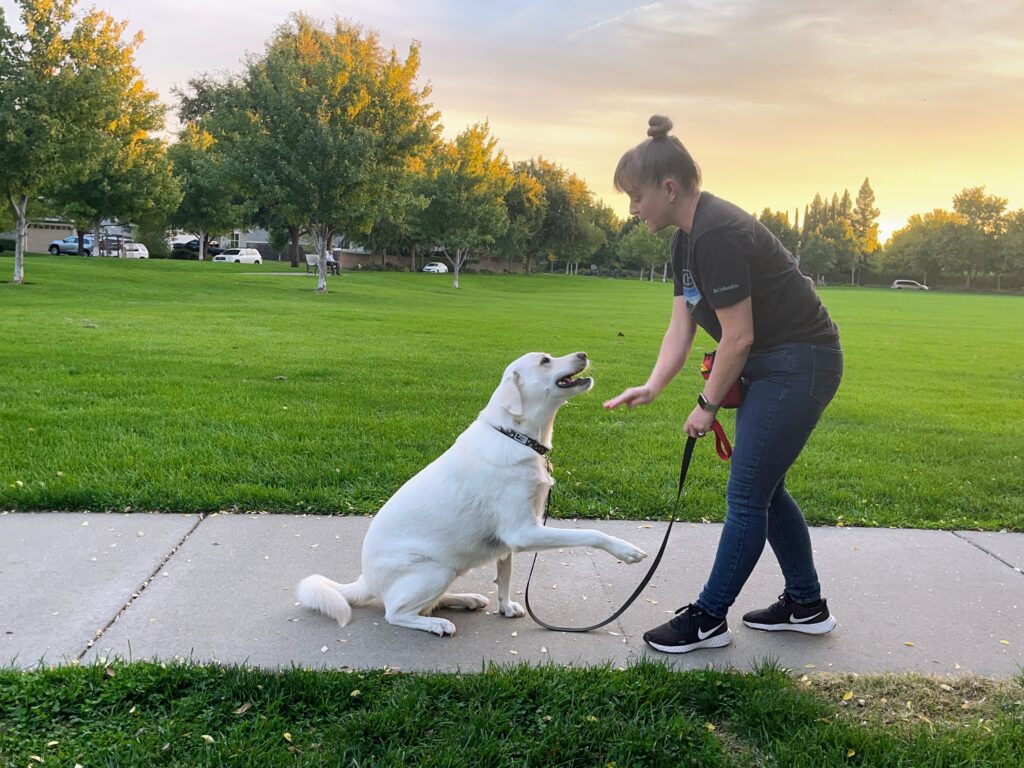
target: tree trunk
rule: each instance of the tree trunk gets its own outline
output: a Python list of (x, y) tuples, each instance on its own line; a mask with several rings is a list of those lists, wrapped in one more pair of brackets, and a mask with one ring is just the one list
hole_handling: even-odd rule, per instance
[(298, 226), (289, 226), (288, 229), (291, 241), (291, 267), (296, 269), (299, 265), (299, 255), (300, 243), (299, 245), (300, 229)]
[(14, 273), (11, 284), (20, 285), (24, 283), (24, 259), (27, 240), (27, 219), (26, 214), (28, 195), (21, 195), (16, 203), (12, 195), (8, 195), (8, 200), (17, 220), (15, 243)]
[(851, 270), (851, 278), (850, 283), (851, 285), (855, 285), (855, 277), (856, 267), (852, 265)]
[(207, 253), (207, 240), (209, 231), (204, 229), (200, 229), (198, 234), (199, 234), (200, 245), (199, 252), (199, 261), (205, 261)]
[(324, 224), (320, 224), (310, 228), (310, 231), (313, 236), (318, 255), (317, 264), (318, 277), (316, 291), (317, 294), (322, 294), (327, 292), (327, 274), (326, 261), (330, 246), (333, 233), (333, 229), (330, 225)]

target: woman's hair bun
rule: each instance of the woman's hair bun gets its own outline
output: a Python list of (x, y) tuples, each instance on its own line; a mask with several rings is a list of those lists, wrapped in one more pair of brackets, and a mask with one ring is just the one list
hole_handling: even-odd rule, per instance
[(649, 120), (649, 127), (647, 132), (648, 136), (655, 139), (660, 138), (664, 138), (672, 128), (673, 124), (670, 118), (660, 115), (654, 115)]

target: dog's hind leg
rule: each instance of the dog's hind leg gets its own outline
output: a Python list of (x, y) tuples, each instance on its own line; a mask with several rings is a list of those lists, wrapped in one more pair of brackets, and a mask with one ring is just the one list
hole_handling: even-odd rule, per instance
[(522, 605), (510, 599), (510, 584), (512, 569), (512, 553), (497, 560), (497, 575), (495, 581), (497, 588), (499, 603), (499, 610), (505, 617), (521, 617), (525, 615), (525, 611)]
[(394, 625), (423, 630), (442, 636), (455, 634), (455, 624), (445, 619), (421, 615), (423, 611), (428, 611), (437, 605), (456, 576), (455, 570), (431, 561), (424, 561), (399, 576), (388, 586), (383, 595), (386, 621)]
[(464, 608), (468, 610), (476, 610), (489, 606), (489, 599), (483, 595), (472, 593), (444, 593), (438, 601), (437, 606), (445, 608)]

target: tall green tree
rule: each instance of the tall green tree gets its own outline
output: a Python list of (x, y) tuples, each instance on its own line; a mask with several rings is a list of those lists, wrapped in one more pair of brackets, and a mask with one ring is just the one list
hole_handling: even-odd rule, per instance
[(858, 245), (857, 257), (852, 266), (851, 282), (855, 282), (856, 273), (868, 264), (879, 248), (877, 219), (881, 211), (875, 207), (875, 196), (867, 176), (859, 189), (855, 205), (850, 216), (850, 222), (854, 237)]
[(759, 221), (777, 237), (786, 249), (795, 255), (798, 251), (800, 232), (796, 226), (789, 223), (788, 212), (774, 212), (766, 207), (759, 216)]
[(412, 44), (405, 59), (382, 47), (376, 33), (337, 19), (329, 28), (305, 14), (296, 13), (274, 33), (263, 55), (250, 60), (240, 83), (241, 101), (229, 102), (227, 114), (213, 121), (211, 131), (226, 143), (236, 175), (259, 205), (280, 211), (283, 219), (298, 224), (313, 237), (319, 257), (318, 293), (326, 292), (326, 257), (335, 232), (353, 237), (369, 235), (375, 221), (388, 215), (389, 191), (399, 186), (409, 160), (435, 140), (437, 117), (426, 100), (430, 89), (415, 86), (420, 61), (418, 44)]
[(176, 143), (167, 151), (182, 193), (178, 208), (170, 215), (170, 223), (174, 226), (197, 234), (200, 242), (199, 259), (205, 260), (210, 237), (230, 230), (244, 221), (251, 212), (244, 201), (231, 192), (232, 176), (225, 157), (212, 134), (194, 122), (185, 125)]
[(497, 141), (490, 133), (489, 125), (485, 122), (468, 127), (453, 140), (439, 148), (428, 161), (425, 179), (429, 190), (429, 202), (422, 213), (423, 227), (434, 246), (440, 248), (453, 267), (453, 287), (459, 288), (459, 272), (470, 252), (495, 243), (507, 230), (509, 220), (505, 197), (513, 185), (513, 173), (503, 153), (497, 148)]
[(527, 272), (534, 257), (539, 256), (552, 262), (561, 259), (574, 262), (586, 260), (602, 246), (605, 236), (595, 224), (593, 212), (593, 195), (580, 178), (555, 163), (539, 158), (528, 161), (523, 168), (544, 187), (547, 204), (543, 221), (531, 243), (528, 257)]
[(883, 266), (890, 275), (916, 279), (923, 283), (939, 283), (947, 263), (948, 255), (955, 250), (960, 231), (963, 226), (963, 219), (957, 214), (941, 209), (935, 209), (930, 213), (912, 215), (906, 225), (892, 235), (883, 252)]
[(1003, 216), (1008, 202), (1006, 198), (986, 194), (983, 186), (964, 189), (953, 198), (953, 210), (963, 219), (963, 226), (959, 233), (957, 252), (950, 254), (950, 267), (961, 271), (966, 275), (968, 288), (977, 272), (997, 272), (1000, 257), (997, 241), (1004, 231), (1006, 224)]
[(108, 14), (93, 9), (76, 19), (76, 0), (20, 0), (24, 34), (13, 34), (5, 21), (0, 26), (0, 164), (4, 196), (16, 221), (16, 243), (13, 284), (24, 283), (24, 251), (27, 234), (27, 208), (29, 200), (39, 195), (45, 185), (59, 178), (65, 182), (83, 181), (95, 167), (110, 123), (117, 118), (117, 95), (110, 90), (107, 69), (112, 57), (108, 46), (119, 43), (119, 36), (109, 33), (118, 26)]
[(1005, 215), (1006, 228), (999, 241), (999, 264), (997, 274), (997, 289), (1002, 289), (1002, 277), (1013, 276), (1019, 286), (1024, 280), (1024, 209), (1020, 209)]
[(157, 93), (148, 89), (134, 61), (135, 51), (142, 41), (141, 32), (130, 40), (123, 39), (127, 24), (102, 15), (84, 18), (80, 23), (91, 50), (81, 52), (82, 56), (89, 55), (101, 72), (92, 79), (92, 88), (106, 94), (107, 113), (95, 117), (104, 121), (104, 130), (94, 138), (92, 163), (85, 177), (68, 179), (58, 176), (47, 181), (43, 189), (65, 215), (75, 221), (80, 232), (87, 225), (91, 225), (99, 243), (99, 227), (101, 220), (109, 218), (126, 223), (142, 219), (166, 217), (178, 204), (180, 193), (171, 171), (164, 141), (153, 134), (164, 127), (164, 107), (159, 103)]
[(669, 246), (676, 227), (668, 227), (656, 233), (651, 233), (643, 222), (637, 222), (617, 243), (617, 256), (619, 261), (625, 268), (636, 269), (641, 267), (648, 268), (653, 276), (658, 265), (663, 265), (670, 260)]
[(547, 204), (544, 186), (529, 173), (526, 162), (518, 162), (513, 167), (512, 184), (505, 196), (505, 202), (509, 223), (505, 234), (498, 238), (496, 250), (506, 258), (509, 272), (513, 272), (513, 261), (527, 265), (531, 243), (537, 235), (544, 220)]

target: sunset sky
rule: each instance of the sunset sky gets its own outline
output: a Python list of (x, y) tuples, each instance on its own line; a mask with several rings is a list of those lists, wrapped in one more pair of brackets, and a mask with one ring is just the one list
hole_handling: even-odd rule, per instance
[[(693, 2), (450, 0), (307, 0), (295, 5), (267, 0), (100, 0), (95, 4), (146, 35), (136, 60), (150, 85), (171, 104), (170, 88), (198, 72), (236, 71), (246, 51), (257, 53), (286, 14), (297, 9), (326, 20), (338, 15), (378, 30), (383, 43), (404, 55), (412, 39), (422, 42), (421, 83), (429, 82), (448, 137), (485, 118), (511, 161), (543, 155), (582, 176), (595, 194), (625, 216), (628, 201), (612, 189), (610, 178), (621, 152), (644, 138), (647, 118), (655, 112), (671, 116), (677, 133), (703, 167), (704, 188), (753, 211), (802, 209), (816, 193), (856, 192), (866, 176), (874, 188), (883, 236), (903, 225), (910, 214), (951, 207), (952, 196), (967, 186), (985, 185), (987, 192), (1008, 198), (1011, 209), (1024, 207), (1024, 2), (969, 2), (790, 0), (700, 0)], [(0, 0), (12, 24), (18, 12), (12, 0)]]

